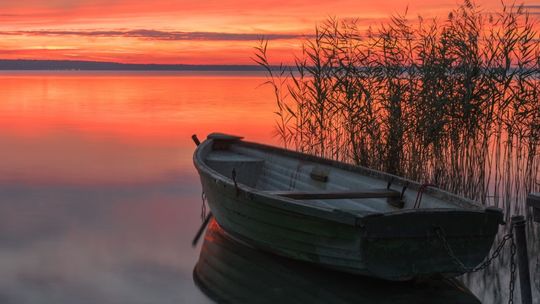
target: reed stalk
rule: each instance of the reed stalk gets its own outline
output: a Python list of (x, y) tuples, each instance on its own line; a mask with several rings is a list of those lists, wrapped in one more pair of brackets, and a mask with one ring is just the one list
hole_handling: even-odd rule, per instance
[(277, 132), (284, 144), (302, 151), (404, 176), (422, 182), (434, 183), (440, 187), (484, 203), (505, 208), (508, 216), (523, 204), (525, 193), (540, 190), (540, 37), (537, 30), (538, 25), (520, 5), (505, 5), (496, 13), (485, 13), (471, 1), (465, 1), (441, 20), (409, 19), (406, 14), (394, 16), (378, 28), (362, 29), (358, 20), (331, 18), (317, 27), (313, 36), (304, 40), (302, 52), (291, 68), (281, 65), (278, 73), (272, 69), (267, 57), (267, 45), (264, 40), (256, 49), (256, 61), (268, 71), (268, 84), (273, 85), (277, 106)]

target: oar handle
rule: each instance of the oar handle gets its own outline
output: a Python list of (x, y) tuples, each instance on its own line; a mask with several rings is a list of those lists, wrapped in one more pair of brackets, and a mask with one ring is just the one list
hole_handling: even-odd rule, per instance
[(192, 242), (192, 247), (196, 247), (197, 244), (205, 229), (209, 223), (212, 217), (213, 216), (211, 212), (209, 212), (195, 236)]
[(193, 134), (191, 137), (195, 144), (198, 146), (200, 145), (200, 141), (197, 136), (196, 134)]
[[(197, 232), (192, 242), (192, 247), (195, 247), (197, 244), (202, 234), (207, 226), (209, 222), (212, 217), (212, 213), (210, 212), (209, 212), (198, 231)], [(195, 144), (198, 146), (200, 145), (200, 141), (195, 133), (191, 137)]]

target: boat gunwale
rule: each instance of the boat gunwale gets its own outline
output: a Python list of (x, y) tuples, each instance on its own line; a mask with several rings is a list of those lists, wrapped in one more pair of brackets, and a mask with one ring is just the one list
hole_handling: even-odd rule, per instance
[[(425, 189), (424, 193), (441, 200), (446, 200), (455, 205), (455, 208), (422, 208), (418, 209), (410, 208), (386, 212), (380, 212), (344, 210), (316, 205), (310, 205), (306, 202), (276, 195), (242, 184), (236, 184), (233, 180), (211, 168), (202, 156), (207, 149), (212, 149), (215, 139), (208, 138), (196, 148), (193, 157), (194, 165), (198, 171), (204, 172), (216, 181), (244, 192), (264, 198), (260, 203), (264, 203), (273, 207), (309, 216), (314, 216), (323, 220), (329, 220), (357, 226), (359, 220), (373, 216), (388, 216), (421, 211), (426, 212), (461, 212), (465, 211), (473, 213), (499, 213), (502, 221), (502, 210), (496, 207), (484, 206), (474, 201), (438, 188), (430, 187)], [(422, 184), (399, 176), (361, 166), (357, 166), (300, 152), (269, 145), (240, 140), (238, 137), (230, 140), (218, 139), (222, 141), (229, 141), (231, 145), (237, 145), (267, 151), (287, 157), (297, 158), (302, 161), (318, 163), (354, 173), (361, 174), (388, 182), (392, 179), (392, 184), (407, 185), (408, 189), (418, 190)]]

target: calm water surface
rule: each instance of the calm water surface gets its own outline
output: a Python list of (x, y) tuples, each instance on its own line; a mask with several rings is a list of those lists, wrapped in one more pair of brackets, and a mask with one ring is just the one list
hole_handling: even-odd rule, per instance
[(272, 105), (267, 88), (257, 88), (263, 80), (256, 75), (192, 73), (151, 73), (9, 72), (0, 74), (0, 200), (0, 303), (209, 303), (208, 298), (194, 286), (191, 273), (199, 255), (199, 248), (191, 249), (191, 240), (200, 223), (200, 183), (193, 168), (191, 156), (195, 146), (189, 137), (196, 132), (202, 139), (213, 130), (242, 134), (251, 139), (272, 143)]
[[(200, 223), (201, 187), (191, 160), (194, 145), (189, 137), (196, 132), (202, 140), (212, 130), (244, 135), (247, 139), (273, 144), (274, 106), (271, 88), (262, 86), (263, 75), (251, 73), (155, 73), (85, 72), (3, 72), (0, 78), (0, 225), (0, 303), (212, 303), (195, 285), (192, 276), (201, 248), (191, 248), (191, 240)], [(489, 283), (495, 280), (481, 276), (469, 282), (473, 292), (486, 302), (499, 301), (492, 291), (506, 288), (503, 275), (503, 286)]]

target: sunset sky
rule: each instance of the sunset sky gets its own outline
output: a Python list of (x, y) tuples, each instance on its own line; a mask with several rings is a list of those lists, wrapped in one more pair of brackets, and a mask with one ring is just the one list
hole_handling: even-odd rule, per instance
[[(405, 0), (388, 0), (380, 1), (346, 0), (321, 1), (313, 0), (273, 0), (269, 1), (235, 0), (212, 1), (154, 0), (25, 0), (23, 1), (0, 1), (0, 59), (60, 59), (110, 61), (129, 63), (235, 64), (252, 64), (250, 57), (261, 36), (268, 37), (275, 60), (286, 59), (299, 44), (299, 38), (303, 35), (312, 33), (314, 26), (329, 16), (341, 18), (359, 18), (364, 26), (377, 25), (390, 15), (404, 12), (408, 5), (408, 16), (414, 18), (419, 14), (428, 17), (438, 16), (443, 17), (461, 2), (456, 0), (415, 1)], [(500, 7), (500, 0), (483, 0), (477, 2), (484, 11), (493, 11)], [(540, 2), (527, 0), (525, 4), (536, 19), (540, 16)]]

